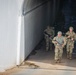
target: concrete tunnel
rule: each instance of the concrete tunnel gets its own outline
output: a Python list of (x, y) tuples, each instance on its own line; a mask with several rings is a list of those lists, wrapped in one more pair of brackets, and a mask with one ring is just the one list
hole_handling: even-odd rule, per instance
[[(75, 28), (76, 28), (75, 25), (76, 24), (75, 3), (76, 2), (75, 0), (71, 1), (73, 0), (66, 0), (68, 1), (64, 0), (15, 0), (9, 1), (11, 0), (4, 1), (6, 0), (1, 0), (0, 3), (0, 10), (1, 8), (0, 17), (1, 15), (0, 20), (1, 20), (0, 23), (0, 50), (1, 48), (0, 53), (0, 60), (1, 60), (0, 64), (0, 68), (6, 69), (12, 67), (16, 65), (18, 65), (24, 61), (28, 56), (35, 48), (40, 42), (43, 38), (44, 36), (43, 34), (44, 30), (47, 26), (48, 25), (53, 26), (55, 27), (55, 31), (62, 30), (65, 34), (65, 31), (67, 31), (69, 26), (71, 25)], [(76, 32), (76, 29), (75, 30)]]

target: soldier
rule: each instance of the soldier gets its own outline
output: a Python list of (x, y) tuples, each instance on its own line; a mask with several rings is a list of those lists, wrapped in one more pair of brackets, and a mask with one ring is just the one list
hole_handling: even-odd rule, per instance
[(66, 41), (65, 37), (62, 36), (62, 32), (60, 31), (59, 31), (56, 37), (53, 38), (52, 42), (55, 46), (55, 61), (56, 63), (60, 63), (62, 58), (63, 50), (64, 46), (66, 45)]
[(46, 43), (46, 51), (50, 50), (48, 49), (50, 48), (51, 50), (52, 47), (51, 40), (54, 36), (54, 32), (53, 28), (52, 28), (49, 26), (46, 27), (48, 28), (44, 30), (44, 32)]
[(65, 36), (66, 36), (67, 42), (67, 57), (68, 59), (72, 59), (72, 54), (74, 46), (75, 36), (76, 36), (74, 30), (73, 32), (73, 27), (70, 27), (68, 32), (67, 32)]

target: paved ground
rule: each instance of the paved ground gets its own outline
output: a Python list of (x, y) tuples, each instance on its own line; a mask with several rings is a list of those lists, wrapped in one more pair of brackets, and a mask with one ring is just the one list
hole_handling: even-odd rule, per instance
[(53, 49), (48, 51), (48, 52), (45, 51), (45, 47), (44, 46), (46, 45), (42, 44), (41, 45), (37, 47), (37, 49), (33, 52), (31, 54), (24, 64), (21, 66), (22, 70), (22, 71), (15, 74), (11, 74), (14, 75), (50, 75), (48, 74), (53, 75), (76, 75), (76, 60), (74, 57), (72, 60), (68, 60), (66, 57), (66, 52), (64, 49), (63, 60), (62, 58), (62, 63), (58, 64), (54, 63), (54, 47)]
[(20, 72), (12, 75), (76, 75), (76, 71), (72, 71), (60, 70), (53, 70), (41, 69), (25, 69), (27, 70), (22, 70), (24, 71)]
[[(67, 66), (68, 67), (76, 68), (76, 58), (73, 58), (72, 60), (69, 60), (66, 58), (66, 50), (65, 49), (63, 55), (62, 63), (59, 64), (56, 64), (54, 63), (54, 48), (52, 48), (52, 50), (50, 50), (47, 53), (45, 49), (45, 44), (43, 43), (33, 53), (31, 53), (31, 55), (29, 56), (28, 60), (26, 60), (27, 62), (32, 62), (36, 64), (39, 66), (40, 65), (41, 68), (42, 64), (45, 64), (46, 65), (47, 64), (47, 65), (50, 65), (54, 67), (55, 66), (58, 65), (58, 66)], [(47, 68), (44, 66), (44, 68)], [(38, 64), (37, 63), (38, 63)], [(41, 64), (41, 65), (40, 64)]]

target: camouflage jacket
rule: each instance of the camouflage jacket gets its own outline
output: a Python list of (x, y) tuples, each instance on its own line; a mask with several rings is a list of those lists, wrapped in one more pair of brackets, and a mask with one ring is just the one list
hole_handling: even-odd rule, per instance
[(44, 34), (49, 36), (50, 37), (54, 37), (55, 33), (53, 29), (45, 29), (44, 32)]
[(53, 38), (52, 43), (56, 46), (54, 47), (59, 47), (57, 46), (62, 47), (63, 44), (65, 46), (66, 45), (66, 41), (65, 37), (62, 36), (60, 37), (57, 36)]
[[(76, 41), (76, 36), (75, 32), (70, 33), (69, 31), (68, 31), (65, 36), (66, 36), (67, 43), (74, 43), (75, 39)], [(70, 36), (69, 38), (67, 37)], [(73, 40), (72, 41), (72, 39), (73, 39)]]

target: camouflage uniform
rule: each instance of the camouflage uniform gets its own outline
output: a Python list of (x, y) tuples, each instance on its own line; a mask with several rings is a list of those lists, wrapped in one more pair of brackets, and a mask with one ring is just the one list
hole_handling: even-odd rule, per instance
[[(52, 46), (52, 45), (51, 41), (54, 36), (54, 34), (55, 34), (53, 29), (50, 27), (46, 29), (45, 28), (44, 32), (46, 43), (46, 51), (48, 51), (50, 47), (51, 50)], [(47, 34), (45, 34), (46, 31)], [(49, 35), (48, 36), (48, 34), (49, 34)]]
[[(75, 37), (75, 35), (76, 37), (75, 32), (70, 33), (70, 31), (69, 31), (66, 33), (67, 45), (67, 58), (72, 59), (72, 54), (74, 46)], [(67, 38), (69, 35), (70, 37), (71, 38)], [(72, 39), (73, 37), (73, 41)]]
[[(52, 43), (54, 43), (55, 47), (55, 62), (60, 62), (62, 58), (63, 50), (64, 46), (66, 45), (66, 41), (65, 37), (62, 36), (60, 37), (57, 36), (53, 38)], [(62, 45), (63, 45), (63, 46), (62, 47)]]

